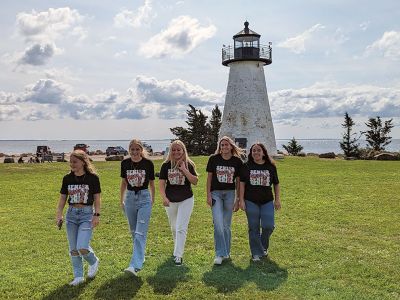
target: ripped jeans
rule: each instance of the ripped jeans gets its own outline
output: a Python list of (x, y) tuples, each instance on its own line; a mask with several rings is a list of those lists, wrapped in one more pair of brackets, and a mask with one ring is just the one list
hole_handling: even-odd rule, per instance
[[(93, 207), (91, 206), (87, 206), (79, 208), (70, 206), (67, 210), (65, 217), (66, 221), (67, 239), (68, 237), (70, 255), (73, 269), (74, 277), (75, 278), (84, 276), (83, 263), (83, 258), (92, 266), (97, 260), (92, 248), (89, 246), (93, 231), (92, 227)], [(81, 253), (84, 249), (86, 253)]]
[(131, 260), (129, 266), (138, 269), (142, 269), (144, 260), (147, 236), (152, 207), (150, 192), (147, 188), (146, 190), (140, 190), (135, 193), (135, 191), (126, 190), (124, 202), (125, 211), (133, 241), (133, 247)]

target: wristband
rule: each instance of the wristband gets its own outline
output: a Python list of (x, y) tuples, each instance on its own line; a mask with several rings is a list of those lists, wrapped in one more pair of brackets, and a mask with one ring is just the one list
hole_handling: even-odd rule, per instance
[(99, 218), (100, 214), (101, 213), (93, 213), (93, 216), (98, 216)]

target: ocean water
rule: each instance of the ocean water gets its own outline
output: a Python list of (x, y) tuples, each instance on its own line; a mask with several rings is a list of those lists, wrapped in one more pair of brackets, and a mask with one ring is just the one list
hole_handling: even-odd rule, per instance
[[(73, 150), (73, 146), (78, 143), (84, 143), (90, 145), (89, 150), (92, 151), (98, 150), (105, 151), (108, 146), (121, 146), (126, 149), (128, 148), (129, 140), (0, 140), (0, 153), (10, 154), (35, 153), (38, 145), (48, 145), (52, 151), (57, 153), (70, 152)], [(308, 153), (324, 153), (328, 152), (343, 153), (339, 145), (340, 139), (297, 139), (298, 143), (304, 147), (303, 152)], [(152, 146), (153, 151), (158, 152), (164, 151), (169, 146), (170, 140), (168, 139), (163, 139), (159, 140), (142, 140)], [(387, 151), (400, 151), (400, 139), (392, 139), (392, 141), (386, 148)], [(278, 150), (283, 150), (282, 145), (286, 145), (289, 141), (289, 139), (277, 139), (276, 142)], [(365, 141), (360, 141), (361, 146), (365, 147)]]

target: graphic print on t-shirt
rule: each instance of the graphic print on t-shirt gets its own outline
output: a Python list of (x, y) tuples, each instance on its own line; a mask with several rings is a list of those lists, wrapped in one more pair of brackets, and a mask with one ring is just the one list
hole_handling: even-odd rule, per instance
[(220, 183), (233, 183), (234, 181), (234, 177), (235, 169), (234, 167), (226, 166), (217, 166), (216, 168), (216, 172), (217, 178)]
[(268, 170), (250, 170), (250, 184), (254, 186), (270, 186), (270, 174)]
[(141, 187), (145, 181), (146, 171), (144, 170), (127, 170), (126, 173), (126, 178), (129, 184), (133, 187)]
[(88, 201), (89, 189), (89, 185), (85, 184), (76, 184), (72, 185), (68, 185), (68, 193), (70, 200), (68, 201), (72, 204), (79, 203), (86, 204)]
[(183, 173), (178, 169), (168, 169), (168, 180), (171, 185), (184, 185), (185, 183), (185, 177)]

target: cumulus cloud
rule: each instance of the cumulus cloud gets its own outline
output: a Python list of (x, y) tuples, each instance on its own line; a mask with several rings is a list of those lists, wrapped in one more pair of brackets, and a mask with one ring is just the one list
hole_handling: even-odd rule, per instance
[(4, 104), (0, 103), (0, 121), (10, 121), (16, 119), (20, 113), (20, 109), (18, 105), (13, 104), (13, 105)]
[(58, 104), (62, 102), (66, 98), (66, 94), (67, 88), (62, 84), (54, 80), (50, 79), (41, 79), (33, 85), (28, 86), (24, 95), (22, 101), (27, 102), (31, 102), (45, 104)]
[(144, 25), (149, 25), (156, 16), (156, 12), (153, 12), (152, 5), (152, 0), (145, 0), (143, 5), (136, 10), (138, 11), (132, 11), (125, 9), (123, 10), (114, 17), (114, 26), (120, 28), (128, 26), (138, 28)]
[(151, 38), (148, 42), (144, 43), (140, 48), (140, 53), (148, 58), (160, 58), (168, 56), (177, 57), (190, 52), (203, 42), (208, 39), (214, 36), (216, 32), (216, 27), (211, 24), (207, 26), (202, 26), (198, 20), (189, 16), (180, 16), (170, 22), (167, 28)]
[(21, 56), (18, 61), (19, 64), (25, 64), (38, 66), (39, 65), (43, 65), (54, 55), (55, 51), (56, 53), (54, 44), (33, 44), (25, 50), (25, 51)]
[(292, 89), (276, 91), (270, 94), (271, 109), (274, 119), (280, 122), (284, 122), (286, 120), (308, 118), (318, 118), (341, 117), (346, 111), (351, 115), (366, 116), (396, 117), (400, 115), (400, 89), (396, 88), (388, 88), (366, 85), (356, 86), (352, 85), (346, 86), (339, 86), (334, 83), (326, 83), (320, 84), (318, 83), (310, 87), (299, 89)]
[(315, 24), (315, 25), (305, 31), (299, 35), (289, 38), (284, 41), (278, 43), (277, 46), (282, 48), (286, 48), (292, 52), (298, 54), (304, 53), (306, 50), (306, 42), (310, 40), (316, 32), (317, 32), (326, 28), (324, 26), (320, 24)]
[(382, 37), (378, 40), (372, 43), (371, 45), (367, 46), (364, 55), (367, 56), (373, 56), (379, 53), (383, 55), (383, 57), (396, 61), (400, 59), (400, 32), (394, 31), (390, 31), (384, 33)]

